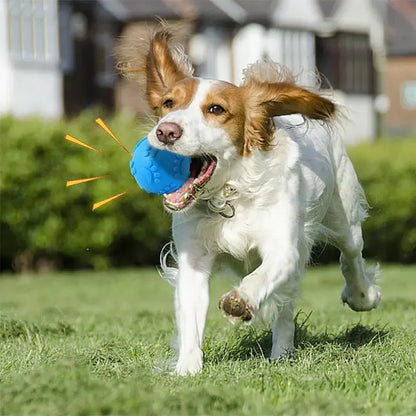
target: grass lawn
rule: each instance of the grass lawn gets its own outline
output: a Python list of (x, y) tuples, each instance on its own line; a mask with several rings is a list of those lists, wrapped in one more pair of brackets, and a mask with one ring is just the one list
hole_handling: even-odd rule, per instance
[(0, 415), (7, 415), (230, 415), (416, 415), (416, 266), (384, 266), (383, 301), (379, 309), (370, 313), (356, 313), (341, 305), (339, 297), (343, 282), (337, 266), (310, 269), (303, 280), (303, 295), (297, 305), (297, 352), (292, 358), (271, 365), (265, 357), (270, 349), (270, 333), (267, 329), (247, 327), (232, 327), (215, 308), (220, 295), (232, 288), (233, 280), (214, 277), (211, 290), (212, 298), (204, 346), (205, 366), (202, 374), (188, 378), (180, 378), (154, 369), (164, 367), (163, 360), (173, 357), (171, 343), (174, 333), (171, 287), (159, 278), (154, 270), (125, 270), (96, 273), (91, 272), (63, 273), (31, 277), (0, 277)]

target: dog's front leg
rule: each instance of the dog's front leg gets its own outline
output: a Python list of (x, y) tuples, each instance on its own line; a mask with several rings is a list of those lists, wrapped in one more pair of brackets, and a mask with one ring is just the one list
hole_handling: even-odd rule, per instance
[(305, 239), (302, 218), (297, 209), (297, 205), (288, 200), (286, 204), (281, 203), (279, 207), (258, 224), (260, 238), (257, 245), (262, 262), (258, 268), (244, 278), (237, 288), (223, 296), (220, 302), (220, 308), (232, 322), (241, 321), (250, 322), (261, 308), (269, 308), (277, 312), (278, 316), (273, 329), (274, 334), (273, 339), (272, 360), (293, 349), (293, 306), (292, 302), (297, 293), (299, 279), (304, 270), (310, 248)]
[(219, 305), (225, 315), (233, 322), (250, 322), (262, 307), (266, 319), (270, 313), (274, 318), (271, 360), (275, 360), (294, 350), (294, 339), (293, 300), (296, 296), (299, 278), (304, 269), (303, 263), (297, 247), (287, 242), (289, 246), (285, 248), (276, 244), (274, 250), (264, 257), (261, 265), (251, 273), (245, 277), (237, 288), (223, 296)]
[(175, 310), (178, 335), (178, 359), (175, 370), (178, 375), (192, 375), (201, 371), (203, 355), (202, 350), (202, 343), (206, 317), (209, 303), (209, 276), (214, 257), (207, 252), (194, 234), (196, 228), (182, 226), (179, 235), (174, 232), (175, 243), (178, 253), (178, 263), (179, 269), (175, 289)]
[[(299, 278), (305, 268), (299, 260), (298, 250), (293, 247), (293, 250), (284, 250), (277, 246), (275, 250), (281, 250), (279, 254), (275, 251), (273, 260), (269, 259), (264, 259), (261, 265), (251, 273), (244, 278), (239, 286), (235, 289), (223, 296), (220, 301), (220, 307), (228, 318), (234, 322), (243, 321), (247, 322), (251, 320), (262, 306), (275, 302), (276, 310), (291, 302), (296, 295)], [(288, 258), (283, 260), (281, 256)]]

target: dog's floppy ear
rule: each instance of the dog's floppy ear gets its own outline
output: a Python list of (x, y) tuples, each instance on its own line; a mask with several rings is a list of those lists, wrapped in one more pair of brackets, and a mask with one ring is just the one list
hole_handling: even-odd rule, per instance
[(310, 119), (317, 119), (326, 121), (330, 121), (336, 111), (336, 106), (332, 101), (317, 94), (297, 86), (289, 82), (262, 82), (252, 79), (245, 82), (243, 86), (246, 91), (246, 132), (245, 137), (246, 142), (245, 146), (244, 153), (248, 154), (252, 148), (258, 147), (264, 150), (269, 150), (273, 133), (273, 126), (269, 119), (275, 116), (294, 114), (299, 113)]
[(169, 47), (169, 42), (172, 36), (169, 31), (159, 31), (153, 36), (148, 53), (146, 57), (146, 93), (148, 101), (152, 109), (156, 110), (160, 104), (160, 100), (165, 91), (169, 89), (175, 83), (189, 76), (180, 66), (175, 59)]

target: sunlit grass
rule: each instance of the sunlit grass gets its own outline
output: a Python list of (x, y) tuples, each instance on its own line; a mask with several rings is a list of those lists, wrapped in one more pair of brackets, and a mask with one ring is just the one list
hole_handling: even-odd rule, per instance
[(173, 357), (171, 343), (175, 329), (172, 306), (172, 291), (170, 286), (159, 278), (155, 270), (126, 270), (97, 273), (90, 272), (64, 273), (20, 278), (0, 277), (0, 415), (77, 415), (118, 414), (145, 415), (348, 415), (416, 415), (414, 384), (416, 377), (416, 267), (385, 266), (384, 270), (383, 301), (379, 309), (370, 313), (356, 313), (341, 305), (339, 296), (343, 283), (337, 267), (316, 268), (309, 271), (303, 281), (303, 295), (297, 306), (297, 353), (288, 360), (272, 364), (266, 359), (270, 348), (270, 333), (266, 328), (234, 327), (227, 323), (215, 307), (220, 295), (232, 287), (232, 280), (214, 277), (211, 290), (212, 298), (204, 346), (205, 364), (203, 373), (193, 378), (180, 378), (155, 371), (162, 361)]

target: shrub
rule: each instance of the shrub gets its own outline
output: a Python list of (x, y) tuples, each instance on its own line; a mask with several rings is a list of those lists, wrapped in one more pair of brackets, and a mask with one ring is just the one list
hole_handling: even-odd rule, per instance
[(365, 254), (370, 257), (389, 262), (416, 262), (416, 164), (415, 160), (416, 150), (416, 137), (407, 139), (386, 139), (349, 148), (349, 153), (357, 172), (360, 181), (364, 189), (371, 208), (369, 212), (370, 216), (363, 224), (365, 243)]
[[(90, 266), (101, 268), (109, 265), (136, 264), (147, 264), (156, 260), (161, 241), (169, 238), (169, 215), (164, 213), (158, 198), (141, 191), (130, 174), (129, 164), (130, 156), (109, 137), (94, 121), (97, 113), (88, 112), (73, 121), (42, 121), (38, 119), (16, 120), (11, 117), (0, 118), (1, 153), (2, 157), (0, 176), (1, 230), (1, 256), (6, 264), (21, 257), (58, 259), (67, 267)], [(104, 120), (130, 150), (143, 135), (135, 121), (120, 115)], [(131, 193), (92, 212), (92, 203), (121, 192), (131, 188)], [(66, 180), (109, 174), (109, 178), (65, 188)], [(66, 132), (104, 152), (104, 156), (64, 140)]]
[[(0, 168), (0, 206), (1, 210), (0, 231), (2, 264), (8, 266), (14, 261), (18, 270), (46, 258), (60, 262), (63, 267), (90, 267), (101, 268), (109, 266), (155, 264), (161, 245), (170, 238), (170, 215), (164, 212), (158, 196), (149, 195), (139, 189), (130, 173), (129, 164), (130, 156), (93, 122), (98, 113), (87, 112), (72, 121), (42, 121), (38, 119), (17, 120), (10, 117), (0, 118), (1, 163)], [(416, 165), (413, 158), (416, 153), (416, 139), (402, 140), (384, 140), (351, 148), (349, 152), (372, 209), (364, 225), (364, 235), (366, 242), (366, 256), (385, 261), (416, 262)], [(145, 130), (134, 120), (119, 115), (105, 120), (127, 148), (132, 149)], [(104, 156), (63, 140), (66, 132), (105, 152)], [(92, 212), (92, 203), (131, 188), (130, 193)], [(107, 174), (111, 176), (100, 180), (66, 188), (66, 180)]]

